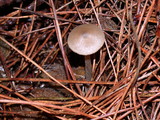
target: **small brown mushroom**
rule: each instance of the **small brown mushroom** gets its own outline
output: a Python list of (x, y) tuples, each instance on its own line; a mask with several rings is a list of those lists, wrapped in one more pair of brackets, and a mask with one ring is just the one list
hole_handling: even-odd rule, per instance
[(105, 40), (105, 36), (103, 32), (97, 25), (93, 24), (84, 24), (79, 26), (78, 26), (72, 30), (68, 37), (68, 45), (71, 50), (76, 53), (80, 55), (85, 55), (85, 66), (86, 80), (91, 80), (91, 64), (90, 55), (98, 51), (103, 45)]

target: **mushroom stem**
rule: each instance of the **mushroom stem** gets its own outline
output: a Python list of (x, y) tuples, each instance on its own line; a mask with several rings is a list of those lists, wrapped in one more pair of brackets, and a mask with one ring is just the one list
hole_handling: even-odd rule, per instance
[(92, 75), (92, 68), (91, 61), (91, 57), (92, 56), (89, 55), (85, 56), (85, 78), (87, 81), (91, 81)]

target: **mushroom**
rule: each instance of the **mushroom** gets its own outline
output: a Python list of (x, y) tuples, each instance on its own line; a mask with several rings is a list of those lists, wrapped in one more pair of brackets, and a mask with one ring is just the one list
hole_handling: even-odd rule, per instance
[(76, 53), (80, 55), (84, 55), (85, 57), (85, 77), (87, 81), (90, 81), (92, 76), (92, 68), (90, 55), (97, 52), (103, 45), (105, 40), (105, 36), (103, 32), (97, 25), (93, 24), (85, 24), (78, 26), (73, 29), (70, 33), (68, 37), (68, 45), (71, 50)]

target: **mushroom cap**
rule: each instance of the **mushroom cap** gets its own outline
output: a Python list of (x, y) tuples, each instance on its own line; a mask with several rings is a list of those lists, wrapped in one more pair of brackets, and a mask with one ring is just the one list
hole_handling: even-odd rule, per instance
[(68, 37), (68, 45), (71, 50), (76, 53), (82, 55), (88, 55), (92, 54), (96, 52), (103, 46), (105, 39), (104, 33), (103, 32), (99, 27), (94, 24), (85, 24), (78, 26), (73, 29), (70, 33)]

